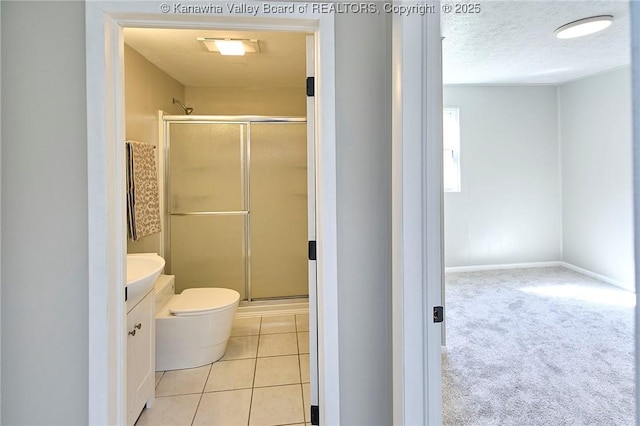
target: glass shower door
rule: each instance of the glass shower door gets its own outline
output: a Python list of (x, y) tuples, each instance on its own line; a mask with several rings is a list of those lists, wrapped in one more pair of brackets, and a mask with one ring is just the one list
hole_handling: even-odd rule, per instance
[(168, 122), (168, 221), (169, 225), (167, 271), (176, 276), (176, 292), (195, 287), (224, 287), (239, 291), (242, 300), (247, 298), (248, 213), (246, 148), (247, 125), (243, 123)]
[(306, 122), (289, 122), (271, 123), (265, 122), (250, 124), (250, 245), (251, 297), (256, 299), (267, 298), (276, 298), (308, 295), (307, 223), (307, 157)]

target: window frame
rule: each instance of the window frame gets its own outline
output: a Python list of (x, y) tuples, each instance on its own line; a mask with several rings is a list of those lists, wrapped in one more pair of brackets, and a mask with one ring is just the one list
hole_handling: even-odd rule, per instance
[[(461, 138), (460, 111), (460, 107), (444, 107), (443, 112), (443, 189), (445, 193), (457, 193), (461, 192), (461, 165), (460, 152)], [(451, 160), (455, 169), (453, 172), (455, 183), (448, 186), (447, 171), (447, 155), (450, 151)], [(449, 126), (447, 126), (447, 115), (451, 116), (457, 125), (456, 134), (447, 136)]]

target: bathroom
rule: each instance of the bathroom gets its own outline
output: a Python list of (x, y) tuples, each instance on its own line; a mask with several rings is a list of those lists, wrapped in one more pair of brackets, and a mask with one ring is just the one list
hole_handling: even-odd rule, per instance
[[(124, 30), (126, 139), (153, 145), (158, 177), (159, 218), (161, 231), (137, 239), (127, 238), (127, 253), (159, 253), (165, 260), (164, 274), (175, 275), (175, 294), (189, 288), (231, 288), (239, 293), (240, 301), (224, 357), (218, 362), (194, 368), (155, 372), (155, 399), (138, 419), (137, 424), (158, 424), (176, 416), (184, 416), (180, 424), (302, 424), (310, 422), (310, 394), (309, 313), (308, 227), (313, 231), (308, 213), (307, 160), (307, 135), (306, 50), (308, 34), (288, 32), (239, 32), (204, 30), (180, 30), (128, 28)], [(243, 56), (224, 56), (208, 50), (198, 38), (257, 40), (259, 52), (248, 52)], [(221, 141), (213, 150), (202, 138), (206, 133)]]

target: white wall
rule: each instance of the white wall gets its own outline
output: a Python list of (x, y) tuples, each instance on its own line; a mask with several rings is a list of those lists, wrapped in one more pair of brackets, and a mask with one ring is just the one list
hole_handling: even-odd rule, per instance
[[(88, 338), (87, 179), (84, 3), (80, 2), (2, 2), (2, 23), (2, 231), (2, 422), (13, 425), (86, 425), (88, 421)], [(341, 424), (391, 425), (391, 305), (390, 102), (389, 15), (336, 15), (336, 47), (337, 113), (338, 168), (339, 286)]]
[(2, 260), (2, 345), (2, 425), (86, 425), (88, 421), (88, 340), (87, 176), (84, 2), (19, 2), (3, 1), (1, 5), (2, 103)]
[(559, 88), (560, 98), (563, 213), (563, 239), (564, 261), (615, 280), (625, 287), (633, 290), (634, 263), (633, 258), (633, 219), (631, 141), (631, 86), (630, 67), (618, 70), (563, 85)]
[(255, 115), (278, 116), (306, 116), (306, 80), (302, 79), (300, 87), (266, 88), (186, 87), (185, 92), (185, 104), (194, 109), (193, 115)]
[(557, 135), (558, 129), (556, 88), (544, 86), (446, 86), (444, 90), (444, 106), (460, 108), (461, 138), (461, 193), (445, 193), (445, 263), (446, 267), (552, 261), (561, 260), (561, 208)]
[[(171, 114), (179, 115), (185, 113), (179, 105), (171, 103), (173, 98), (180, 100), (184, 99), (185, 89), (182, 85), (149, 61), (131, 47), (125, 44), (124, 48), (125, 88), (125, 139), (133, 140), (161, 146), (158, 131), (158, 111), (161, 110)], [(162, 233), (156, 233), (142, 238), (137, 241), (127, 238), (127, 253), (160, 253)], [(156, 149), (156, 164), (159, 164), (159, 156), (160, 149)], [(158, 175), (162, 176), (165, 171), (158, 168)]]
[(341, 425), (392, 425), (391, 292), (391, 93), (390, 16), (365, 14), (337, 14), (336, 19), (336, 91), (338, 271), (339, 303), (340, 389)]
[[(0, 332), (1, 330), (1, 281), (2, 283), (1, 262), (2, 258), (1, 253), (1, 243), (0, 246)], [(2, 114), (1, 111), (1, 101), (0, 104), (0, 152), (2, 144), (1, 141), (2, 140), (1, 129)], [(1, 400), (2, 402), (1, 391), (1, 385), (0, 387), (0, 424), (2, 424), (2, 407)], [(2, 45), (1, 40), (1, 33), (2, 35), (1, 26), (1, 21), (2, 7), (0, 3), (0, 46)], [(0, 384), (2, 383), (1, 376), (1, 337), (0, 340)], [(1, 217), (1, 195), (0, 198), (0, 235), (2, 234), (1, 227), (2, 222)], [(0, 93), (1, 91), (1, 55), (0, 53)], [(0, 158), (0, 177), (1, 175), (1, 156)], [(0, 189), (1, 187), (1, 177), (0, 179)]]

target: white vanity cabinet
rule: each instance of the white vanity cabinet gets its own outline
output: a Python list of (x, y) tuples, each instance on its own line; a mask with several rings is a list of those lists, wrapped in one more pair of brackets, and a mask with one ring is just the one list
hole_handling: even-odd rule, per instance
[(148, 409), (154, 402), (155, 392), (155, 293), (152, 288), (127, 314), (127, 426), (133, 426), (146, 404)]

